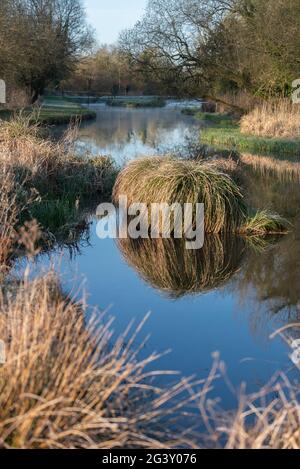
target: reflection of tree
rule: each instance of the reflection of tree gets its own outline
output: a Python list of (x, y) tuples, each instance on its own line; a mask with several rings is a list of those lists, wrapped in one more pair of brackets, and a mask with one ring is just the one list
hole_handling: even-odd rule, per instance
[(249, 252), (247, 256), (247, 260), (239, 274), (236, 278), (234, 284), (234, 288), (238, 288), (241, 300), (249, 302), (249, 298), (252, 297), (258, 306), (258, 310), (264, 309), (268, 311), (272, 316), (276, 315), (281, 320), (294, 320), (299, 318), (300, 312), (298, 308), (300, 304), (300, 290), (299, 286), (300, 272), (300, 241), (292, 234), (285, 237), (278, 243), (271, 245), (265, 251), (258, 254), (254, 252)]
[(148, 145), (154, 148), (159, 144), (164, 141), (164, 133), (174, 130), (182, 125), (182, 132), (186, 127), (186, 120), (191, 124), (191, 119), (178, 114), (173, 109), (169, 110), (153, 109), (134, 110), (120, 109), (112, 109), (107, 107), (99, 110), (97, 120), (92, 123), (84, 124), (80, 131), (79, 140), (97, 146), (102, 149), (110, 145), (121, 146), (135, 140), (140, 140), (144, 145)]
[(119, 239), (118, 245), (125, 259), (139, 274), (144, 280), (155, 288), (174, 298), (178, 298), (187, 294), (199, 294), (224, 285), (239, 269), (245, 248), (245, 242), (239, 237), (223, 237), (215, 235), (210, 235), (205, 238), (204, 248), (197, 250), (186, 250), (185, 240), (180, 239), (140, 239), (136, 240), (128, 239)]
[(260, 168), (249, 167), (244, 169), (244, 174), (243, 181), (245, 188), (245, 193), (250, 200), (250, 204), (256, 208), (264, 207), (275, 211), (282, 216), (292, 219), (300, 214), (300, 206), (299, 175), (290, 173), (288, 179), (284, 178), (282, 173), (276, 175), (271, 167), (269, 171), (264, 167), (263, 174)]
[(262, 309), (267, 311), (273, 316), (277, 316), (278, 320), (288, 321), (298, 319), (300, 314), (298, 310), (300, 298), (299, 280), (300, 276), (300, 242), (297, 238), (300, 210), (299, 173), (299, 163), (283, 159), (277, 159), (266, 157), (258, 157), (251, 155), (242, 155), (242, 161), (248, 165), (244, 170), (245, 192), (252, 206), (256, 208), (265, 207), (276, 211), (291, 221), (293, 225), (291, 234), (283, 238), (280, 243), (272, 245), (258, 256), (253, 252), (248, 254), (244, 267), (236, 281), (235, 288), (238, 287), (242, 300), (249, 302), (250, 296), (254, 301), (258, 313), (256, 321), (262, 319), (261, 313)]

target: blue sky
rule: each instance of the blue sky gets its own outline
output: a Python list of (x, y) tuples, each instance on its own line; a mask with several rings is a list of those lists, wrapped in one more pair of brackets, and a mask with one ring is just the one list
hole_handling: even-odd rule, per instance
[(112, 43), (117, 41), (119, 32), (125, 28), (133, 26), (138, 19), (142, 16), (145, 7), (147, 3), (147, 0), (85, 0), (88, 19), (89, 23), (96, 29), (98, 42), (101, 43)]

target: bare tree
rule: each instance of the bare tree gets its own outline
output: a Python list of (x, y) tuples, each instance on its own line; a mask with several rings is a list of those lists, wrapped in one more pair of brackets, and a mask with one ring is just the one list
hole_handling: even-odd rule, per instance
[(43, 93), (46, 86), (50, 83), (57, 83), (69, 74), (81, 53), (92, 44), (93, 36), (86, 23), (84, 10), (81, 0), (6, 0), (3, 9), (3, 16), (5, 23), (5, 28), (0, 30), (0, 43), (5, 45), (8, 50), (0, 66), (4, 73), (8, 70), (12, 70), (14, 80), (18, 83), (27, 87), (30, 93), (32, 102), (36, 101), (39, 95)]

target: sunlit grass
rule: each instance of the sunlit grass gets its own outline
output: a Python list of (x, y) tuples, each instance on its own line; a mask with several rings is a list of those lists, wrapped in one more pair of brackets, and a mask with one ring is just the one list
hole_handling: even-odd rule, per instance
[[(119, 196), (127, 195), (129, 205), (136, 203), (146, 203), (148, 207), (153, 203), (166, 203), (170, 206), (176, 202), (182, 205), (186, 203), (196, 204), (204, 203), (204, 229), (206, 233), (234, 233), (245, 232), (250, 233), (253, 228), (253, 234), (261, 233), (286, 232), (289, 225), (279, 216), (263, 211), (252, 216), (250, 207), (247, 207), (241, 190), (231, 177), (205, 161), (200, 162), (180, 160), (168, 157), (154, 157), (139, 159), (128, 164), (118, 177), (113, 192), (114, 202), (118, 203)], [(194, 218), (194, 227), (196, 222)]]

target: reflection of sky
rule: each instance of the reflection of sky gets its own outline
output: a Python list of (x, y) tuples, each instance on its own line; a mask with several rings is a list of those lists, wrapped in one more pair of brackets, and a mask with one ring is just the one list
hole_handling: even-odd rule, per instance
[[(66, 250), (62, 256), (58, 254), (56, 258), (62, 272), (63, 286), (76, 292), (84, 278), (85, 289), (88, 293), (88, 303), (104, 310), (108, 310), (108, 314), (115, 317), (114, 328), (117, 334), (123, 332), (133, 318), (136, 324), (141, 321), (150, 310), (151, 314), (140, 337), (151, 336), (143, 353), (172, 351), (151, 367), (163, 369), (178, 370), (185, 376), (195, 375), (201, 378), (206, 377), (212, 362), (211, 354), (215, 351), (220, 351), (222, 359), (227, 363), (229, 375), (236, 386), (246, 380), (249, 389), (254, 390), (258, 385), (266, 382), (278, 368), (284, 369), (288, 366), (287, 351), (280, 338), (270, 341), (269, 334), (275, 327), (271, 319), (265, 324), (263, 329), (254, 334), (248, 326), (253, 312), (246, 300), (242, 308), (239, 302), (239, 292), (225, 288), (213, 290), (205, 294), (186, 296), (176, 300), (170, 299), (144, 282), (122, 257), (115, 241), (110, 239), (102, 240), (96, 236), (96, 222), (91, 230), (90, 246), (83, 248), (81, 254), (75, 259), (70, 259)], [(233, 397), (227, 391), (226, 385), (221, 382), (215, 387), (227, 404), (234, 405)], [(45, 256), (39, 259), (43, 267), (51, 261)]]
[[(200, 125), (195, 123), (193, 118), (181, 114), (180, 109), (169, 108), (161, 109), (130, 110), (122, 108), (113, 108), (100, 106), (98, 110), (98, 116), (96, 121), (92, 123), (84, 125), (80, 131), (77, 147), (80, 152), (86, 151), (94, 155), (111, 155), (118, 164), (122, 164), (127, 161), (142, 156), (149, 156), (162, 153), (165, 148), (169, 149), (183, 141), (185, 137), (194, 127), (198, 128)], [(190, 129), (187, 129), (188, 122)]]

